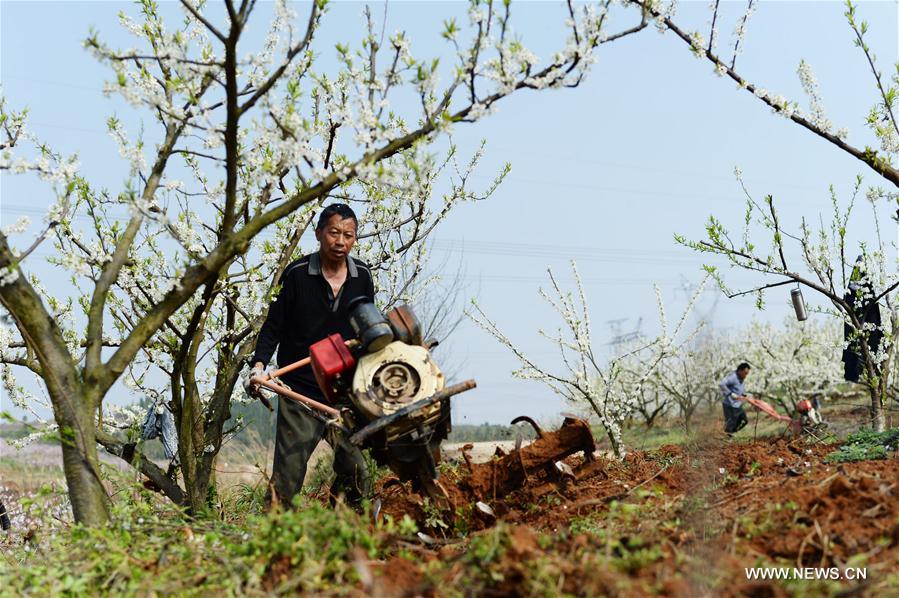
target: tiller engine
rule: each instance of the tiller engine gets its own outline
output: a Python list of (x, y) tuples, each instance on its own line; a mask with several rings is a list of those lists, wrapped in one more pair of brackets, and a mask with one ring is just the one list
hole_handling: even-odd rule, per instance
[[(336, 333), (312, 345), (309, 357), (254, 379), (264, 387), (305, 406), (312, 415), (328, 424), (337, 442), (347, 442), (359, 449), (369, 449), (377, 464), (387, 466), (403, 481), (412, 481), (414, 488), (442, 506), (447, 506), (446, 491), (439, 485), (436, 466), (440, 457), (440, 445), (451, 431), (450, 397), (475, 387), (475, 382), (471, 380), (447, 387), (445, 378), (429, 352), (437, 343), (423, 339), (420, 325), (408, 305), (395, 308), (383, 315), (371, 302), (357, 302), (350, 310), (350, 324), (357, 338), (347, 339)], [(289, 371), (311, 365), (317, 382), (326, 398), (326, 405), (288, 389), (272, 379)]]

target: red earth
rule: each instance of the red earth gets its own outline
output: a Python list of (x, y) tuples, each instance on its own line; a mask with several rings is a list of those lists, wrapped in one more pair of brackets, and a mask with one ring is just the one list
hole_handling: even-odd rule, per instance
[[(366, 564), (373, 573), (364, 593), (392, 596), (493, 595), (730, 595), (775, 596), (838, 593), (899, 595), (899, 458), (833, 465), (823, 459), (837, 447), (800, 438), (764, 439), (743, 443), (709, 435), (696, 444), (633, 452), (621, 460), (599, 457), (587, 461), (580, 453), (563, 459), (573, 475), (560, 475), (548, 467), (521, 468), (523, 462), (540, 465), (534, 451), (518, 459), (514, 452), (487, 463), (445, 467), (441, 479), (454, 506), (453, 513), (441, 512), (407, 488), (394, 482), (382, 490), (382, 513), (398, 521), (406, 514), (419, 524), (421, 543), (399, 541), (393, 558)], [(745, 568), (760, 566), (834, 568), (866, 567), (867, 580), (773, 582), (748, 580)]]

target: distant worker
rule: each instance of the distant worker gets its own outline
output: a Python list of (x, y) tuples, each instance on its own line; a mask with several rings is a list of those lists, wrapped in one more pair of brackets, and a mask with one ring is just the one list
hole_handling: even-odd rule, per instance
[(750, 371), (750, 364), (743, 362), (738, 365), (736, 370), (729, 373), (718, 385), (721, 392), (725, 423), (725, 431), (728, 435), (732, 435), (747, 425), (748, 420), (742, 406), (746, 395), (744, 386), (744, 382)]

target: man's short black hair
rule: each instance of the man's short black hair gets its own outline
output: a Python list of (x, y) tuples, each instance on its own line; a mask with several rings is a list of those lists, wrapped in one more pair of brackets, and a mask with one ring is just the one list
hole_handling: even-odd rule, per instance
[(749, 370), (752, 367), (747, 363), (745, 362), (741, 362), (737, 367), (737, 371)]
[(339, 203), (333, 203), (324, 208), (320, 215), (316, 228), (317, 231), (321, 231), (331, 218), (332, 216), (337, 215), (339, 216), (341, 220), (350, 218), (354, 220), (358, 226), (358, 219), (355, 213), (347, 204)]

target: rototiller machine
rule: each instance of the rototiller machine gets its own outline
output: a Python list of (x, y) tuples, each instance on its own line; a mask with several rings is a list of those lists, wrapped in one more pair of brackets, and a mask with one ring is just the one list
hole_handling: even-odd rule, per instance
[[(400, 306), (383, 314), (372, 302), (356, 302), (350, 309), (350, 324), (357, 338), (345, 339), (337, 333), (311, 345), (309, 357), (266, 374), (254, 376), (252, 381), (281, 396), (296, 401), (329, 427), (331, 440), (369, 451), (379, 465), (388, 466), (401, 481), (411, 481), (415, 490), (429, 497), (437, 504), (447, 504), (446, 492), (439, 483), (436, 466), (440, 458), (440, 445), (451, 430), (450, 397), (476, 387), (473, 379), (446, 387), (444, 376), (432, 358), (430, 351), (437, 343), (423, 338), (420, 324), (409, 306)], [(302, 367), (312, 367), (316, 380), (326, 399), (326, 403), (314, 400), (284, 386), (276, 377)]]

